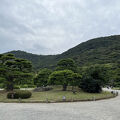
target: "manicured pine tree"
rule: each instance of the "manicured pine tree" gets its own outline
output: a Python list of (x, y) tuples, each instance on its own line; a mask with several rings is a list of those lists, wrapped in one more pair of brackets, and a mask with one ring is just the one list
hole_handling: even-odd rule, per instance
[(5, 55), (0, 55), (0, 74), (1, 72), (0, 77), (1, 75), (4, 79), (5, 77), (4, 85), (6, 86), (6, 90), (11, 91), (14, 89), (14, 85), (17, 84), (21, 84), (21, 80), (25, 80), (25, 77), (27, 81), (28, 78), (32, 78), (32, 72), (31, 74), (32, 69), (32, 65), (31, 62), (30, 62), (27, 60), (15, 58), (14, 55), (10, 54), (3, 54)]

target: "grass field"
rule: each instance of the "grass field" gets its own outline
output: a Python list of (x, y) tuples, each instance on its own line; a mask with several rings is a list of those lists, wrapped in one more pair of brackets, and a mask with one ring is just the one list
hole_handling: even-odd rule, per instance
[[(46, 101), (53, 102), (60, 102), (64, 101), (62, 99), (64, 95), (66, 97), (66, 101), (82, 101), (98, 99), (98, 100), (101, 99), (111, 98), (115, 96), (109, 92), (107, 92), (103, 91), (103, 92), (99, 94), (100, 93), (93, 93), (95, 94), (87, 93), (82, 91), (77, 88), (76, 89), (77, 93), (76, 91), (76, 94), (73, 94), (71, 91), (71, 86), (70, 88), (69, 86), (67, 91), (62, 91), (61, 92), (62, 88), (61, 86), (54, 86), (54, 89), (50, 91), (44, 92), (35, 92), (31, 91), (32, 93), (32, 97), (28, 99), (22, 99), (21, 102), (27, 102), (31, 103), (34, 102), (32, 103), (37, 102), (48, 102)], [(8, 99), (6, 98), (7, 94), (8, 93), (4, 91), (0, 91), (0, 102), (19, 102), (19, 100), (17, 99), (13, 99), (15, 100)]]

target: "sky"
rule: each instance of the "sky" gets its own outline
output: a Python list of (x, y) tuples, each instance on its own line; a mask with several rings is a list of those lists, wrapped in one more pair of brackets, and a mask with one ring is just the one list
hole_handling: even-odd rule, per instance
[(0, 0), (0, 53), (7, 52), (13, 50), (20, 50), (25, 51), (36, 54), (41, 54), (45, 55), (52, 54), (59, 54), (77, 45), (90, 39), (100, 37), (112, 35), (116, 35), (120, 34), (120, 0)]

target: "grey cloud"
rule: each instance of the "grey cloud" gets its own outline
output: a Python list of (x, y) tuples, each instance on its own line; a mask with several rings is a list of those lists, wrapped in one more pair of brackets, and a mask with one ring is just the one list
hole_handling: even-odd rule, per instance
[(0, 52), (5, 52), (11, 50), (17, 50), (19, 49), (34, 53), (41, 54), (56, 54), (61, 53), (66, 50), (80, 43), (92, 38), (97, 37), (116, 34), (120, 34), (119, 25), (120, 27), (120, 14), (119, 16), (120, 10), (120, 0), (59, 0), (61, 1), (55, 0), (1, 0), (0, 3)]

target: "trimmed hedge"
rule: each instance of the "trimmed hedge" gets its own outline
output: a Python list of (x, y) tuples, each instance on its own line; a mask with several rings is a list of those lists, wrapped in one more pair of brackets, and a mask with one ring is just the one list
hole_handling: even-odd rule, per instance
[(29, 91), (25, 90), (21, 90), (17, 91), (10, 92), (7, 94), (7, 98), (10, 99), (20, 99), (18, 98), (25, 99), (30, 98), (32, 95), (33, 94)]

